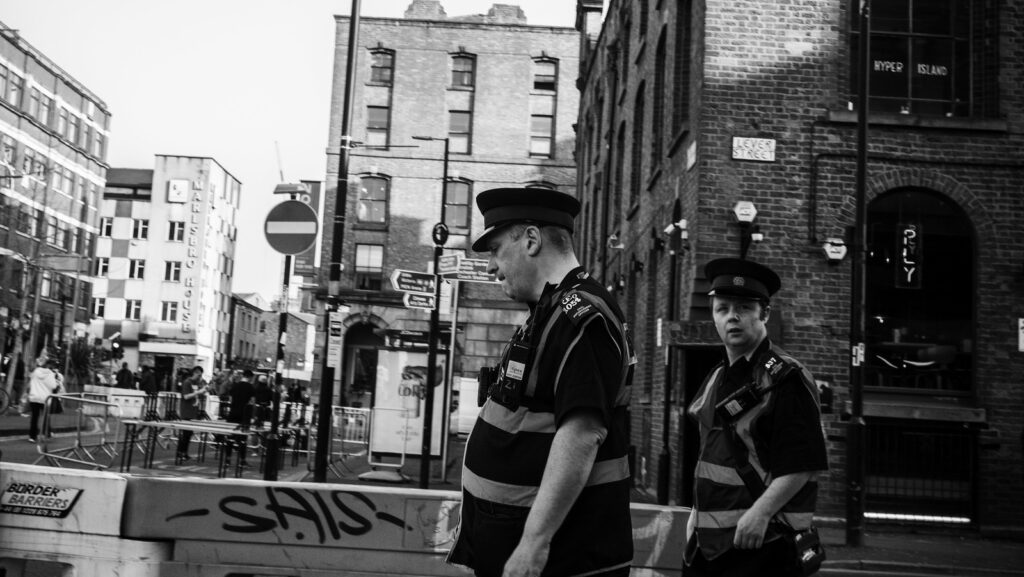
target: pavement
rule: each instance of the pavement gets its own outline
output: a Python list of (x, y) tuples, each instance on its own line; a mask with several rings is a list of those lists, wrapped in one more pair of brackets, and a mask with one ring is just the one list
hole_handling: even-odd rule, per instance
[[(1000, 538), (967, 528), (953, 530), (912, 526), (866, 524), (860, 546), (847, 545), (843, 519), (815, 518), (828, 555), (819, 575), (860, 577), (864, 576), (893, 577), (955, 576), (960, 577), (1024, 577), (1024, 540), (1019, 533)], [(32, 462), (39, 456), (27, 441), (29, 419), (12, 410), (0, 417), (0, 461)], [(168, 446), (158, 451), (153, 469), (142, 469), (140, 459), (136, 461), (131, 474), (144, 475), (215, 476), (215, 460), (209, 457), (202, 463), (174, 464), (174, 446)], [(358, 475), (371, 471), (365, 455), (356, 455), (333, 463), (333, 469), (327, 471), (327, 480), (331, 482), (396, 486), (396, 483), (360, 479)], [(443, 480), (436, 469), (428, 485), (430, 489), (459, 490), (459, 469), (464, 438), (459, 437), (452, 445), (448, 468)], [(278, 476), (279, 481), (312, 481), (312, 467), (304, 456), (296, 459), (288, 449)], [(77, 417), (73, 414), (53, 415), (52, 427), (55, 439), (73, 436), (77, 426)], [(419, 460), (409, 456), (400, 470), (406, 486), (419, 487)], [(243, 471), (243, 478), (262, 479), (263, 475), (256, 463), (259, 459), (249, 459), (254, 466)], [(633, 490), (633, 501), (651, 503), (655, 500), (648, 491)], [(118, 467), (115, 463), (110, 469), (116, 471)]]

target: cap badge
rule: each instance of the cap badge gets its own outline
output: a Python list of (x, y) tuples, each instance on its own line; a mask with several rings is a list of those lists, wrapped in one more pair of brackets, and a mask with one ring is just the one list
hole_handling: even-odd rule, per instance
[(745, 284), (745, 279), (741, 276), (735, 276), (733, 279), (733, 285), (736, 286), (743, 287)]

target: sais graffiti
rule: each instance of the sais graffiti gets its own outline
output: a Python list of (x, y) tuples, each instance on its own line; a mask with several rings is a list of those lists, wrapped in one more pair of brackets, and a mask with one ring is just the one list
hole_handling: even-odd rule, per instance
[[(329, 537), (338, 542), (344, 535), (353, 536), (365, 535), (375, 529), (375, 522), (389, 523), (403, 530), (414, 530), (400, 518), (385, 512), (378, 511), (374, 502), (362, 493), (349, 491), (331, 491), (301, 490), (288, 487), (265, 487), (266, 502), (261, 502), (252, 497), (242, 495), (226, 496), (218, 502), (219, 511), (228, 518), (220, 525), (225, 531), (244, 534), (263, 533), (277, 530), (294, 531), (296, 540), (307, 539), (302, 529), (310, 524), (316, 529), (318, 542), (323, 545)], [(184, 511), (167, 517), (168, 522), (179, 518), (206, 517), (212, 514), (208, 508)]]

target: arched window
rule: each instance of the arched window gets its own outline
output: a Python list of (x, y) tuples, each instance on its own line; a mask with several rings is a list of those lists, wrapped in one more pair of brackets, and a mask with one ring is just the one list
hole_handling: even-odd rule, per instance
[(883, 194), (870, 203), (867, 214), (866, 301), (867, 387), (879, 391), (952, 395), (970, 395), (972, 385), (974, 304), (975, 296), (974, 264), (975, 245), (972, 226), (963, 211), (946, 197), (925, 189), (905, 188)]
[(387, 178), (376, 176), (365, 176), (361, 178), (357, 199), (357, 223), (387, 224), (389, 183)]

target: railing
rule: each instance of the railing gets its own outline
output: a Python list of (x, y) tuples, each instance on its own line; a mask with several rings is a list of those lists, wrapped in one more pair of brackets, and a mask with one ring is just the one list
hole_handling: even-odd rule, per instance
[(73, 465), (90, 469), (106, 469), (112, 465), (117, 454), (117, 445), (122, 414), (121, 407), (114, 403), (108, 402), (105, 395), (91, 393), (58, 394), (50, 396), (44, 406), (43, 422), (48, 423), (54, 419), (54, 410), (59, 402), (62, 414), (73, 414), (75, 418), (73, 435), (52, 436), (44, 434), (39, 436), (37, 446), (40, 456), (34, 463), (58, 467)]
[(958, 423), (942, 423), (895, 419), (869, 419), (867, 430), (866, 465), (866, 509), (868, 518), (887, 520), (968, 524), (976, 522), (976, 476), (977, 432)]

